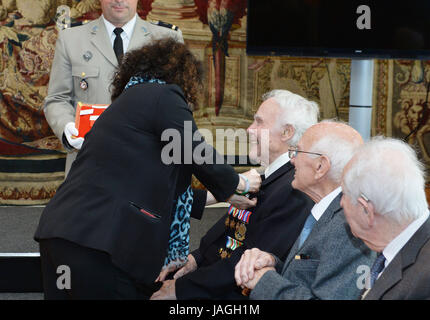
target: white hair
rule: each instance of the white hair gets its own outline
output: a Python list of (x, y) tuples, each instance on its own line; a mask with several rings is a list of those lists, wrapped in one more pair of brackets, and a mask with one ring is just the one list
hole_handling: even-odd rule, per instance
[(425, 192), (425, 183), (423, 166), (417, 158), (415, 151), (406, 142), (391, 138), (379, 137), (374, 138), (359, 148), (343, 177), (343, 191), (351, 200), (353, 204), (357, 204), (357, 199), (363, 194), (373, 205), (377, 214), (383, 215), (401, 224), (415, 220), (425, 214), (428, 210)]
[(361, 145), (361, 142), (357, 140), (352, 141), (344, 139), (334, 134), (328, 134), (323, 136), (317, 141), (312, 145), (309, 151), (322, 154), (328, 157), (330, 161), (330, 169), (328, 173), (328, 177), (331, 181), (335, 182), (339, 185), (341, 184), (342, 174), (344, 168), (349, 161), (350, 161), (358, 147)]
[(268, 92), (263, 95), (263, 101), (272, 98), (278, 103), (282, 111), (280, 118), (278, 121), (279, 126), (291, 125), (294, 129), (294, 135), (288, 142), (290, 146), (296, 146), (303, 134), (308, 128), (317, 123), (319, 115), (319, 108), (317, 103), (306, 99), (305, 98), (286, 90), (281, 90), (279, 89)]

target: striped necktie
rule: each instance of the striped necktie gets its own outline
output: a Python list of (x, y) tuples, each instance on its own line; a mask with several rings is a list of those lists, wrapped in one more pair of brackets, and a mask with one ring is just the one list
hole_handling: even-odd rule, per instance
[(384, 269), (385, 261), (386, 260), (385, 256), (381, 253), (377, 258), (374, 263), (371, 269), (370, 274), (371, 278), (370, 279), (370, 287), (373, 287), (374, 284), (377, 279), (380, 272)]

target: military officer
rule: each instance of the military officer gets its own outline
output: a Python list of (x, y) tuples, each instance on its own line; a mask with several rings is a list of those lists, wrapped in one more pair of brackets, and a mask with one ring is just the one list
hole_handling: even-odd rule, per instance
[(43, 108), (45, 116), (55, 135), (62, 141), (63, 145), (68, 152), (65, 170), (67, 174), (76, 156), (77, 151), (81, 148), (84, 138), (74, 138), (78, 133), (75, 127), (75, 111), (77, 102), (96, 104), (111, 104), (109, 88), (119, 58), (126, 52), (163, 37), (171, 37), (183, 43), (182, 32), (174, 26), (164, 23), (150, 23), (140, 18), (136, 13), (138, 0), (100, 0), (102, 11), (101, 17), (89, 23), (60, 31), (58, 36), (54, 58), (51, 71), (47, 97), (45, 99)]

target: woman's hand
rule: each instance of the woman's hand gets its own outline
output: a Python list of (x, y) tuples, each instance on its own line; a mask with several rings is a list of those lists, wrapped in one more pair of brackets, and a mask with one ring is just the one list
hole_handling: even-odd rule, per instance
[(166, 267), (163, 267), (159, 275), (155, 281), (156, 282), (160, 281), (161, 282), (165, 281), (166, 277), (171, 273), (186, 265), (185, 259), (184, 261), (178, 260), (170, 262)]
[(247, 209), (253, 207), (255, 207), (257, 203), (257, 198), (249, 199), (249, 198), (245, 196), (241, 196), (234, 194), (228, 199), (228, 203), (239, 209)]
[(197, 269), (197, 264), (195, 259), (193, 255), (189, 254), (188, 257), (188, 262), (181, 268), (177, 271), (173, 277), (175, 279), (177, 279)]
[(150, 297), (150, 300), (177, 300), (175, 289), (175, 284), (176, 280), (167, 280), (166, 282), (165, 280), (161, 288)]

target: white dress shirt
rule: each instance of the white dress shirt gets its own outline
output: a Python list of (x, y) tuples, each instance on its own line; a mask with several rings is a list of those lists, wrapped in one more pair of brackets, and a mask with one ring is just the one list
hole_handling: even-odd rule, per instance
[[(132, 19), (123, 26), (122, 25), (123, 32), (121, 33), (121, 37), (123, 41), (123, 47), (124, 53), (126, 53), (128, 48), (137, 18), (137, 13)], [(114, 41), (116, 37), (116, 36), (113, 31), (117, 27), (107, 20), (106, 20), (103, 15), (103, 20), (105, 24), (107, 31), (108, 35), (109, 35), (112, 47), (113, 47)]]
[(338, 187), (319, 201), (319, 202), (315, 204), (311, 210), (311, 212), (315, 219), (318, 221), (331, 203), (340, 193), (342, 191), (341, 187)]
[(265, 170), (265, 179), (267, 179), (270, 175), (276, 171), (288, 162), (290, 159), (288, 155), (288, 152), (285, 153), (281, 155), (272, 162)]

